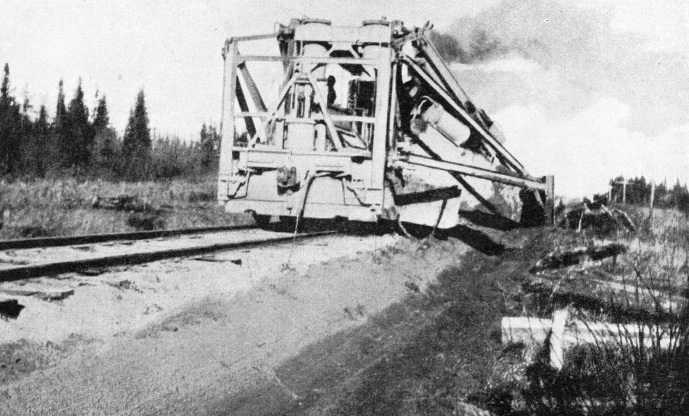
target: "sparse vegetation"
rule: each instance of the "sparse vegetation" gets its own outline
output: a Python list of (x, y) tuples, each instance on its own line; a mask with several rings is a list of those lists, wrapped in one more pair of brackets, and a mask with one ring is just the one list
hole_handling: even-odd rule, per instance
[[(650, 221), (650, 225), (636, 235), (620, 234), (611, 239), (630, 248), (629, 255), (619, 257), (618, 262), (597, 262), (565, 268), (538, 276), (541, 283), (531, 284), (521, 306), (527, 315), (548, 318), (555, 308), (569, 307), (584, 321), (607, 322), (612, 329), (628, 325), (639, 329), (638, 333), (623, 332), (621, 338), (597, 338), (593, 344), (582, 344), (567, 351), (560, 371), (549, 366), (547, 345), (538, 350), (527, 351), (524, 345), (508, 346), (505, 351), (511, 351), (498, 358), (495, 372), (486, 390), (474, 396), (476, 402), (498, 414), (513, 415), (549, 414), (588, 415), (634, 414), (638, 415), (685, 414), (689, 411), (689, 343), (689, 321), (686, 306), (689, 252), (689, 226), (681, 213), (671, 210), (658, 210), (650, 220), (648, 209), (632, 208), (630, 213), (638, 221)], [(595, 244), (599, 239), (593, 236), (584, 235), (569, 244)]]
[[(61, 79), (54, 119), (50, 120), (45, 106), (41, 106), (36, 117), (27, 98), (21, 106), (13, 95), (9, 65), (5, 64), (0, 95), (0, 216), (0, 238), (37, 237), (125, 231), (136, 229), (178, 228), (196, 226), (225, 225), (244, 220), (241, 216), (228, 217), (215, 204), (219, 135), (213, 126), (202, 125), (199, 141), (187, 143), (176, 137), (151, 136), (143, 90), (139, 92), (123, 138), (112, 128), (105, 96), (100, 94), (95, 110), (90, 113), (84, 102), (84, 93), (80, 82), (67, 106)], [(121, 195), (137, 198), (152, 206), (169, 208), (151, 213), (131, 213), (124, 210), (109, 212), (91, 210), (91, 201), (98, 196), (112, 197)]]
[[(622, 230), (600, 237), (596, 233), (544, 228), (510, 230), (500, 241), (506, 245), (499, 253), (473, 251), (462, 257), (457, 266), (441, 271), (436, 283), (422, 289), (410, 284), (407, 299), (370, 318), (365, 325), (314, 346), (278, 372), (286, 379), (291, 372), (298, 375), (303, 390), (318, 389), (284, 414), (302, 415), (379, 414), (442, 415), (484, 414), (479, 408), (497, 415), (545, 415), (686, 414), (689, 373), (687, 351), (688, 325), (684, 306), (688, 273), (689, 227), (682, 214), (672, 210), (656, 210), (650, 227), (634, 235)], [(547, 345), (502, 344), (499, 327), (502, 316), (551, 317), (556, 309), (569, 308), (578, 320), (606, 322), (613, 326), (627, 325), (664, 330), (645, 346), (631, 335), (625, 340), (583, 345), (566, 350), (563, 369), (551, 368)], [(530, 269), (541, 259), (554, 251), (565, 252), (593, 246), (628, 247), (628, 252), (604, 259), (590, 259), (535, 274)], [(422, 258), (424, 250), (455, 252), (454, 243), (430, 239), (405, 254)], [(648, 217), (648, 208), (626, 207), (636, 222)], [(305, 384), (301, 371), (313, 372), (313, 385)], [(308, 357), (328, 356), (318, 364)], [(670, 338), (670, 350), (660, 347)], [(341, 363), (334, 369), (331, 360)]]
[[(4, 214), (4, 224), (0, 232), (0, 239), (133, 231), (137, 229), (168, 229), (222, 225), (231, 225), (249, 220), (243, 216), (230, 216), (215, 202), (216, 186), (215, 178), (209, 177), (196, 182), (181, 180), (158, 182), (111, 182), (99, 180), (51, 179), (28, 181), (0, 181), (0, 209)], [(93, 197), (127, 195), (147, 202), (150, 206), (167, 208), (142, 215), (124, 210), (105, 210), (92, 208)]]

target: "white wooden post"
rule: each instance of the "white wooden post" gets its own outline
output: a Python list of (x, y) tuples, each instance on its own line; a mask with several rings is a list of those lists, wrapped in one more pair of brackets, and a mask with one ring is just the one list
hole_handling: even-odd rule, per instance
[(564, 347), (563, 345), (565, 328), (569, 315), (568, 309), (561, 309), (554, 312), (549, 341), (550, 347), (550, 362), (552, 367), (560, 370), (563, 366), (563, 361)]

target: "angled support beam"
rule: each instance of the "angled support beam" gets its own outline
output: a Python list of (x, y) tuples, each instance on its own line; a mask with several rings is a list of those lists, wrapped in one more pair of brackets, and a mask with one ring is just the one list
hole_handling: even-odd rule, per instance
[(477, 131), (481, 134), (487, 144), (499, 155), (519, 174), (525, 175), (526, 171), (521, 163), (480, 125), (460, 106), (457, 103), (442, 86), (438, 85), (424, 70), (409, 57), (403, 57), (403, 61), (432, 88), (459, 114)]
[[(241, 84), (237, 78), (236, 83), (236, 96), (241, 112), (245, 112), (249, 111), (248, 104), (244, 94)], [(257, 131), (255, 124), (252, 118), (248, 116), (244, 118), (246, 124), (246, 128), (248, 133), (250, 137), (254, 137)]]
[(439, 74), (441, 78), (455, 97), (463, 103), (469, 99), (468, 95), (465, 92), (438, 53), (433, 44), (423, 33), (420, 37), (425, 46), (422, 50), (430, 63)]
[(296, 73), (284, 84), (278, 96), (276, 104), (274, 105), (267, 118), (266, 125), (266, 129), (275, 118), (280, 106), (284, 100), (289, 90), (296, 81), (300, 74)]
[(258, 111), (266, 111), (267, 109), (256, 84), (247, 68), (245, 63), (240, 63), (238, 67), (243, 77), (245, 82), (253, 101), (255, 106)]
[(424, 166), (429, 168), (458, 173), (465, 175), (493, 181), (523, 188), (547, 191), (548, 184), (544, 181), (529, 179), (518, 176), (500, 173), (485, 169), (459, 163), (447, 162), (425, 157), (413, 155), (404, 155), (397, 160), (408, 163), (413, 165)]
[(314, 96), (317, 102), (320, 106), (321, 112), (326, 125), (333, 144), (339, 152), (342, 150), (343, 146), (334, 124), (327, 110), (327, 102), (321, 93), (320, 89), (318, 87), (317, 82), (311, 73), (308, 73), (307, 76), (310, 83), (314, 91)]

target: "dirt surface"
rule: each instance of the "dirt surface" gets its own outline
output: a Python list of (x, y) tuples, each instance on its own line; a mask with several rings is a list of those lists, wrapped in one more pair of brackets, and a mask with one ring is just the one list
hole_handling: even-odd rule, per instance
[(371, 316), (431, 283), (443, 268), (456, 263), (466, 246), (435, 247), (390, 236), (334, 237), (287, 246), (226, 253), (195, 260), (169, 261), (92, 276), (66, 276), (62, 282), (76, 283), (75, 295), (55, 303), (31, 297), (22, 300), (27, 307), (16, 320), (2, 321), (4, 338), (5, 382), (0, 391), (3, 402), (0, 414), (232, 414), (227, 406), (240, 398), (249, 388), (268, 385), (277, 391), (276, 400), (301, 398), (276, 374), (278, 368), (305, 348), (338, 333), (365, 325)]
[[(183, 260), (168, 261), (88, 276), (72, 275), (50, 280), (53, 285), (73, 284), (74, 294), (58, 301), (27, 295), (20, 302), (26, 306), (17, 319), (1, 322), (6, 341), (0, 350), (2, 414), (61, 414), (354, 415), (473, 415), (510, 414), (514, 387), (522, 382), (526, 364), (502, 343), (500, 321), (505, 316), (549, 317), (555, 308), (571, 305), (598, 311), (603, 305), (598, 297), (603, 271), (620, 273), (645, 244), (635, 244), (627, 254), (597, 260), (592, 257), (558, 270), (556, 277), (532, 268), (555, 251), (579, 253), (579, 247), (593, 247), (587, 236), (569, 231), (539, 228), (503, 230), (461, 226), (430, 238), (409, 239), (391, 235), (367, 236), (331, 236), (287, 246), (229, 252)], [(582, 279), (596, 286), (577, 291), (576, 283)], [(47, 279), (36, 279), (25, 286), (47, 287)]]
[(70, 246), (26, 249), (14, 249), (0, 251), (0, 271), (6, 271), (18, 267), (30, 265), (41, 265), (73, 261), (104, 259), (115, 256), (124, 256), (134, 254), (144, 254), (182, 248), (191, 249), (235, 243), (258, 241), (265, 239), (285, 237), (289, 238), (292, 234), (288, 232), (277, 232), (254, 228), (207, 233), (202, 233), (172, 237), (141, 240), (125, 240), (102, 243), (74, 245)]

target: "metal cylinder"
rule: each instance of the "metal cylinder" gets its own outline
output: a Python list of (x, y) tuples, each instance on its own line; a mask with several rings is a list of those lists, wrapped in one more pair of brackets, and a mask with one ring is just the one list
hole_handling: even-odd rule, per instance
[(438, 103), (427, 98), (416, 106), (419, 112), (422, 120), (429, 124), (455, 145), (458, 146), (469, 138), (471, 131), (467, 126), (443, 109), (443, 107)]
[[(386, 20), (366, 20), (362, 22), (362, 31), (365, 32), (373, 32), (372, 33), (384, 31), (389, 31), (390, 22)], [(381, 44), (375, 43), (367, 43), (363, 45), (363, 58), (368, 59), (377, 59), (382, 53), (389, 52), (387, 47), (383, 47)]]
[[(324, 42), (304, 42), (302, 52), (302, 56), (309, 57), (327, 57), (329, 45)], [(330, 20), (321, 19), (306, 19), (302, 21), (302, 25), (307, 26), (317, 26), (324, 31), (329, 30), (328, 28), (331, 24)], [(322, 79), (325, 75), (325, 67), (323, 66), (312, 73), (316, 79)]]

